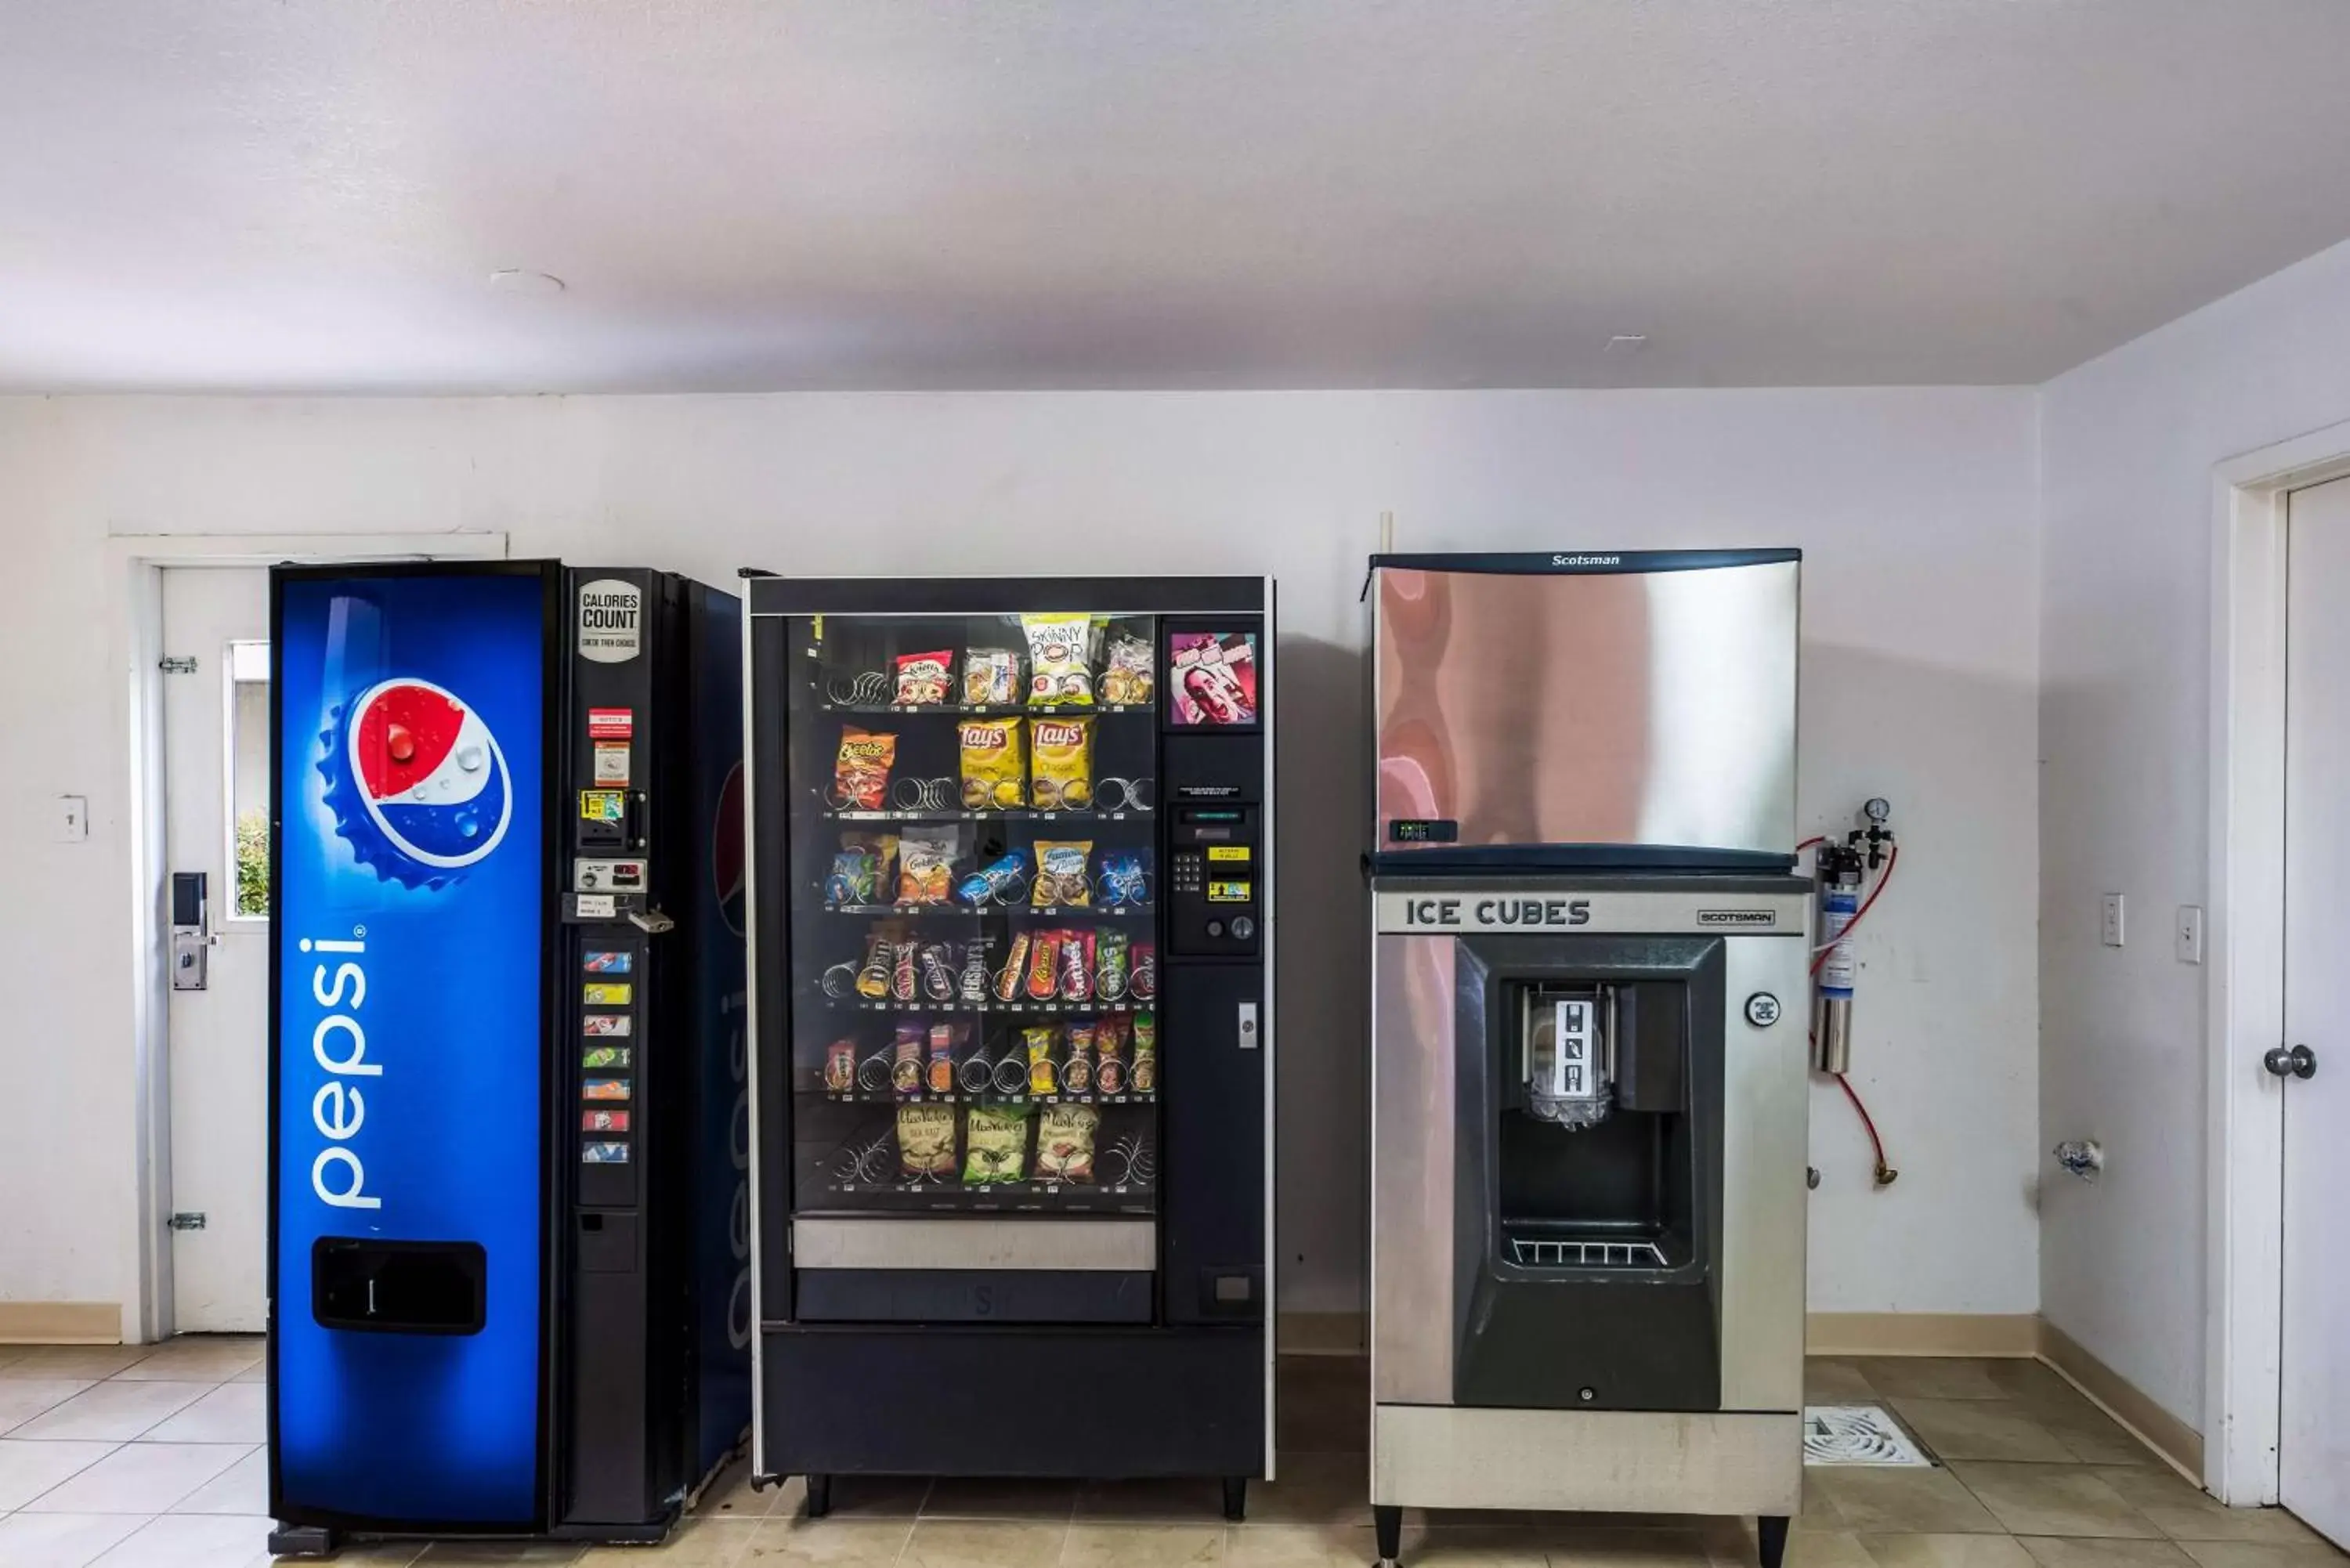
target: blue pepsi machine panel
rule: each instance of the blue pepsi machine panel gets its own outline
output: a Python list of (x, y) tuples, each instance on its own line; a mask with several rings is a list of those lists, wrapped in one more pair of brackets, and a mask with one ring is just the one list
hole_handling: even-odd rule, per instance
[(277, 709), (272, 1214), (272, 1505), (280, 1521), (350, 1525), (533, 1528), (544, 1514), (541, 1429), (544, 1313), (546, 786), (551, 576), (535, 566), (280, 575), (273, 644)]

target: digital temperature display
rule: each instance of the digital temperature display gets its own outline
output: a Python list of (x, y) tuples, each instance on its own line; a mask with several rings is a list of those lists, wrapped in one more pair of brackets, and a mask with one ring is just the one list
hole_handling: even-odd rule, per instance
[(1395, 819), (1389, 823), (1388, 835), (1391, 842), (1409, 844), (1448, 844), (1456, 842), (1458, 837), (1458, 822), (1453, 819)]

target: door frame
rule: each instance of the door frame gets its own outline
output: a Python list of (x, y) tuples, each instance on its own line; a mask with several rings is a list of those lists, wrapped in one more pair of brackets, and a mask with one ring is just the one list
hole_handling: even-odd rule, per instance
[(170, 1338), (175, 1328), (170, 1213), (169, 945), (163, 735), (163, 571), (168, 568), (259, 568), (285, 562), (333, 564), (390, 560), (507, 559), (509, 538), (505, 533), (419, 532), (400, 534), (114, 535), (106, 541), (108, 646), (119, 651), (128, 742), (125, 839), (130, 939), (128, 951), (133, 1084), (130, 1186), (134, 1196), (134, 1225), (121, 1277), (137, 1281), (137, 1289), (122, 1306), (121, 1339), (130, 1345)]
[(2284, 1014), (2287, 517), (2289, 493), (2350, 474), (2350, 421), (2223, 460), (2214, 467), (2210, 621), (2208, 978), (2206, 986), (2207, 1150), (2206, 1364), (2202, 1424), (2205, 1486), (2229, 1505), (2273, 1505), (2279, 1499), (2282, 1359), (2283, 1086), (2259, 1065), (2262, 1052), (2282, 1040)]

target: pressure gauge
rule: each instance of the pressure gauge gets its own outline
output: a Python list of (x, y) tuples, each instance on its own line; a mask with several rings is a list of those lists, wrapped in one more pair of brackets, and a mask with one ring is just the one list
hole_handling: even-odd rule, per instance
[(1880, 826), (1889, 820), (1890, 809), (1889, 801), (1883, 797), (1872, 797), (1865, 803), (1863, 809), (1865, 816), (1872, 823)]

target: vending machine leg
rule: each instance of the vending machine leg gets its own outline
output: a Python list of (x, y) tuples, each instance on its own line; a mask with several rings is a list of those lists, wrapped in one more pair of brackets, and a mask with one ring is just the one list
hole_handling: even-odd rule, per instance
[(825, 1517), (830, 1511), (830, 1475), (809, 1474), (805, 1478), (808, 1518), (815, 1519)]
[(338, 1552), (340, 1542), (338, 1532), (325, 1526), (274, 1524), (267, 1540), (267, 1550), (273, 1556), (331, 1558)]
[(1222, 1482), (1222, 1504), (1223, 1517), (1228, 1521), (1237, 1522), (1244, 1520), (1247, 1481), (1245, 1477), (1226, 1477)]
[(1758, 1552), (1760, 1568), (1781, 1568), (1790, 1526), (1790, 1519), (1786, 1516), (1760, 1516), (1757, 1521)]
[(1399, 1559), (1402, 1511), (1400, 1505), (1374, 1505), (1374, 1514), (1378, 1561), (1382, 1568), (1394, 1568)]

